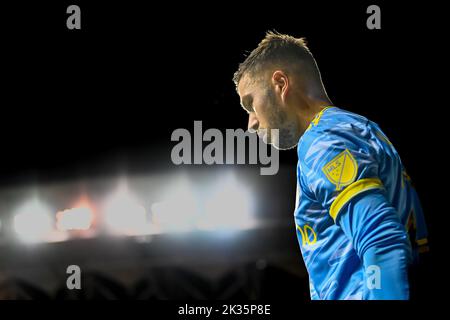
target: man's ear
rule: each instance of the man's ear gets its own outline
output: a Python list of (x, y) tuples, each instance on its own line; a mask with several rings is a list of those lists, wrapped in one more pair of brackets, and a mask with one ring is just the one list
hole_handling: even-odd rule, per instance
[(272, 84), (274, 85), (276, 94), (279, 94), (283, 102), (285, 101), (287, 93), (289, 89), (289, 79), (286, 74), (282, 71), (280, 70), (276, 70), (272, 75)]

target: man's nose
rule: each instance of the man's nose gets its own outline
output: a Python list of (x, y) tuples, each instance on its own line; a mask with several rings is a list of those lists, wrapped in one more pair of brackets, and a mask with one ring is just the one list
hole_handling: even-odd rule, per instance
[(253, 133), (257, 131), (259, 127), (259, 122), (256, 117), (256, 116), (253, 112), (249, 114), (248, 129), (249, 132)]

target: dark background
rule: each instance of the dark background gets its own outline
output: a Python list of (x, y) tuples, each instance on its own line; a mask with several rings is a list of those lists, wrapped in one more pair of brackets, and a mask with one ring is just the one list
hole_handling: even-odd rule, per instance
[[(168, 2), (156, 3), (105, 1), (73, 1), (81, 7), (82, 30), (66, 30), (67, 1), (41, 2), (9, 4), (1, 9), (2, 57), (2, 95), (0, 181), (2, 188), (45, 182), (68, 180), (123, 171), (132, 173), (179, 170), (170, 162), (171, 134), (175, 128), (193, 129), (193, 120), (203, 120), (203, 128), (245, 128), (247, 124), (246, 114), (241, 108), (231, 78), (238, 65), (263, 37), (266, 31), (271, 30), (306, 38), (320, 68), (327, 92), (335, 105), (363, 115), (378, 123), (398, 150), (422, 200), (430, 230), (430, 242), (438, 247), (437, 224), (448, 209), (436, 200), (442, 168), (435, 160), (443, 151), (439, 122), (444, 108), (443, 103), (437, 110), (433, 99), (438, 100), (436, 78), (432, 73), (438, 66), (434, 50), (441, 45), (436, 6), (423, 4), (375, 2), (322, 2), (230, 3)], [(288, 173), (288, 179), (276, 180), (260, 177), (262, 183), (273, 192), (263, 200), (273, 202), (279, 210), (271, 213), (290, 220), (294, 205), (296, 150), (281, 153), (281, 163)], [(381, 8), (382, 30), (366, 29), (366, 9), (369, 4), (378, 4)]]
[[(314, 4), (288, 2), (278, 6), (237, 3), (200, 4), (196, 2), (146, 4), (109, 1), (79, 2), (82, 10), (82, 30), (67, 30), (65, 9), (70, 2), (45, 2), (6, 6), (2, 11), (3, 56), (2, 87), (3, 105), (2, 129), (4, 155), (1, 160), (1, 177), (4, 182), (12, 181), (22, 174), (34, 172), (41, 176), (53, 173), (68, 166), (80, 164), (84, 167), (119, 154), (130, 155), (138, 151), (164, 154), (158, 150), (171, 144), (170, 135), (175, 128), (191, 128), (194, 120), (203, 120), (204, 126), (219, 128), (245, 128), (248, 120), (240, 107), (231, 77), (246, 53), (252, 50), (269, 30), (306, 37), (322, 72), (322, 76), (330, 97), (336, 105), (362, 114), (379, 123), (403, 156), (403, 161), (419, 186), (424, 184), (423, 162), (429, 158), (417, 147), (429, 134), (436, 114), (424, 115), (434, 93), (429, 90), (433, 85), (431, 77), (432, 51), (439, 34), (430, 33), (433, 27), (427, 19), (429, 7), (408, 5), (393, 6), (382, 2), (382, 30), (366, 29), (367, 2), (335, 4), (325, 2)], [(295, 163), (295, 151), (282, 158), (289, 164)]]

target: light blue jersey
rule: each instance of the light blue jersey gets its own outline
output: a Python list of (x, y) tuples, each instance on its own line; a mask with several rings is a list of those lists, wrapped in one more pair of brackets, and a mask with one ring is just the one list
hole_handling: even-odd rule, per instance
[(359, 115), (334, 107), (327, 107), (316, 116), (300, 140), (298, 146), (297, 187), (297, 201), (294, 215), (298, 239), (305, 264), (309, 274), (311, 299), (409, 299), (408, 267), (412, 260), (411, 242), (408, 236), (407, 228), (413, 224), (416, 228), (415, 240), (420, 245), (426, 242), (427, 232), (419, 200), (397, 152), (377, 124)]

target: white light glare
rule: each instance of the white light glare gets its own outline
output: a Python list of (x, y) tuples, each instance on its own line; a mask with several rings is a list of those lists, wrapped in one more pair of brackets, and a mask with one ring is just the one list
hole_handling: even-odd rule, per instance
[(76, 207), (78, 208), (73, 208), (58, 212), (57, 215), (57, 229), (61, 231), (80, 230), (88, 230), (91, 226), (93, 218), (92, 211), (87, 207)]
[(130, 194), (125, 190), (120, 190), (110, 197), (104, 208), (105, 222), (110, 231), (121, 234), (130, 235), (138, 235), (148, 233), (148, 226), (146, 212), (145, 208), (141, 205), (139, 203), (135, 197)]
[(52, 224), (51, 213), (49, 209), (37, 200), (33, 200), (20, 207), (14, 217), (14, 228), (20, 239), (26, 242), (38, 242), (46, 239), (52, 232)]
[(153, 221), (157, 226), (166, 231), (189, 231), (195, 227), (195, 220), (199, 212), (199, 207), (191, 186), (186, 177), (182, 177), (177, 180), (174, 186), (167, 191), (166, 196), (163, 201), (153, 204), (151, 209)]
[(207, 200), (205, 204), (205, 211), (203, 216), (198, 223), (198, 228), (206, 230), (231, 229), (244, 229), (252, 226), (253, 224), (251, 213), (252, 213), (252, 204), (250, 194), (246, 189), (246, 188), (238, 183), (233, 175), (232, 175), (225, 178), (221, 185), (218, 186), (215, 193), (209, 198)]

